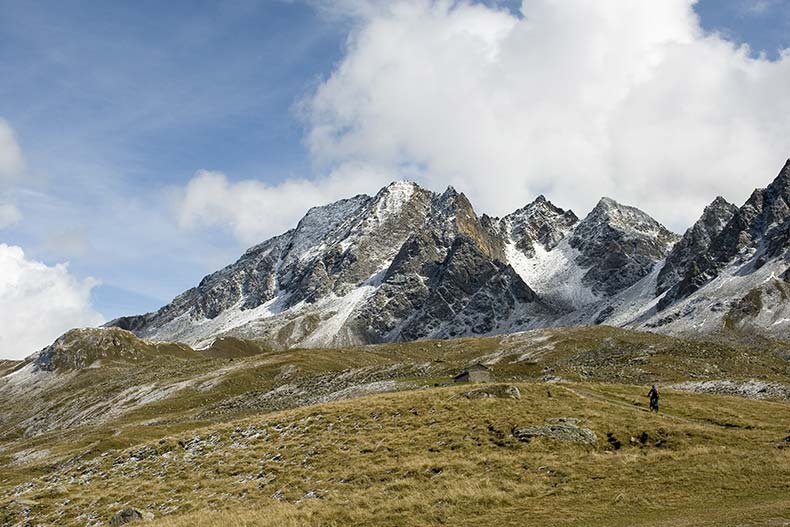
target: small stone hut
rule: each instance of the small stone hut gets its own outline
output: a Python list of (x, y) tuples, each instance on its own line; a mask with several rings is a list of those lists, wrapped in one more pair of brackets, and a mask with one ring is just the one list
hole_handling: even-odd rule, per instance
[(493, 378), (491, 369), (483, 365), (478, 363), (459, 373), (454, 379), (454, 383), (470, 382), (483, 383), (488, 382), (492, 382)]

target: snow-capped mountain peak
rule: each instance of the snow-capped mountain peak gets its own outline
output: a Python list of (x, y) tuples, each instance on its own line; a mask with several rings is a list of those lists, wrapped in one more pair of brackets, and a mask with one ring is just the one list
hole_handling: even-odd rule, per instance
[(678, 236), (668, 230), (647, 214), (634, 207), (623, 205), (609, 198), (602, 198), (595, 207), (576, 227), (569, 241), (571, 247), (579, 251), (580, 255), (577, 261), (582, 266), (588, 268), (584, 281), (598, 294), (610, 296), (630, 286), (649, 274), (657, 263), (664, 258), (673, 244), (678, 240)]
[(536, 253), (534, 245), (538, 243), (548, 250), (552, 249), (567, 235), (570, 230), (578, 221), (578, 217), (570, 210), (566, 211), (554, 205), (541, 194), (535, 200), (524, 207), (504, 217), (501, 222), (503, 230), (510, 241), (514, 243), (519, 250), (530, 257)]
[(650, 236), (662, 236), (671, 239), (670, 233), (659, 223), (647, 214), (637, 208), (619, 203), (612, 198), (602, 197), (591, 212), (583, 221), (583, 228), (584, 232), (600, 231), (599, 227), (603, 226), (620, 230), (625, 233), (643, 234)]
[(743, 206), (734, 212), (731, 218), (720, 232), (711, 240), (708, 250), (695, 256), (691, 265), (680, 281), (669, 290), (659, 304), (660, 309), (665, 309), (673, 303), (688, 297), (719, 276), (728, 267), (739, 267), (743, 275), (761, 267), (768, 261), (784, 255), (790, 242), (790, 182), (790, 159), (778, 175), (768, 187), (755, 190)]
[[(693, 319), (708, 329), (743, 323), (744, 316), (762, 331), (774, 332), (790, 327), (790, 308), (774, 307), (771, 315), (761, 311), (770, 298), (784, 299), (790, 247), (790, 160), (770, 186), (756, 190), (740, 209), (718, 196), (704, 211), (700, 219), (680, 238), (640, 209), (603, 197), (583, 220), (541, 196), (501, 219), (478, 215), (465, 195), (450, 187), (438, 195), (410, 181), (395, 181), (373, 196), (361, 195), (309, 210), (295, 228), (247, 250), (237, 262), (209, 276), (155, 313), (123, 318), (110, 323), (148, 339), (177, 340), (200, 346), (223, 334), (264, 339), (277, 346), (325, 346), (499, 333), (556, 324), (609, 323), (665, 331), (684, 330)], [(779, 316), (787, 310), (787, 322)]]
[(660, 294), (678, 283), (689, 270), (696, 257), (709, 251), (711, 243), (724, 229), (738, 209), (735, 205), (729, 203), (719, 195), (712, 203), (706, 206), (700, 219), (690, 228), (686, 232), (681, 239), (672, 249), (667, 257), (666, 262), (657, 278), (657, 293)]

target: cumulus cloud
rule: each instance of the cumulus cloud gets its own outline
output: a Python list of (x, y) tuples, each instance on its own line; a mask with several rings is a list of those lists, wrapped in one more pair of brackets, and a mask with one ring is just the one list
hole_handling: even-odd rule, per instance
[(790, 153), (790, 50), (775, 61), (751, 58), (747, 47), (738, 47), (717, 34), (705, 34), (693, 9), (694, 0), (562, 0), (524, 0), (519, 17), (505, 10), (463, 2), (416, 0), (384, 3), (364, 2), (341, 63), (304, 103), (308, 147), (320, 171), (331, 171), (351, 164), (382, 172), (395, 172), (404, 165), (421, 167), (418, 179), (435, 190), (451, 184), (466, 192), (483, 212), (505, 214), (541, 194), (584, 215), (603, 194), (641, 207), (675, 229), (686, 228), (717, 193), (741, 203), (753, 188), (768, 184)]
[(93, 326), (103, 323), (103, 317), (92, 308), (90, 301), (91, 289), (98, 283), (92, 279), (81, 280), (70, 274), (67, 263), (50, 266), (28, 259), (20, 247), (0, 244), (0, 342), (0, 357), (20, 359), (48, 345), (58, 336), (70, 328), (84, 326)]
[(233, 182), (222, 172), (201, 170), (197, 172), (184, 189), (178, 190), (175, 197), (179, 225), (183, 228), (192, 228), (218, 226), (228, 229), (243, 243), (254, 244), (294, 227), (309, 208), (365, 192), (370, 192), (383, 185), (392, 177), (392, 173), (377, 172), (351, 164), (337, 171), (330, 177), (317, 180), (295, 179), (272, 185), (253, 180)]
[(274, 186), (255, 181), (230, 182), (222, 173), (200, 171), (178, 195), (180, 226), (224, 226), (245, 243), (255, 243), (293, 227), (308, 208), (360, 192), (372, 193), (392, 179), (411, 178), (438, 192), (450, 184), (469, 195), (479, 212), (502, 216), (542, 194), (583, 216), (602, 195), (638, 206), (679, 232), (696, 220), (706, 204), (719, 194), (739, 204), (757, 187), (768, 185), (790, 152), (790, 49), (775, 61), (751, 57), (747, 47), (734, 44), (721, 35), (705, 33), (693, 8), (695, 0), (523, 0), (520, 15), (491, 5), (453, 0), (376, 1), (372, 0), (312, 1), (332, 17), (346, 15), (350, 30), (344, 56), (328, 77), (296, 105), (306, 127), (305, 141), (316, 169), (313, 178), (287, 180)]

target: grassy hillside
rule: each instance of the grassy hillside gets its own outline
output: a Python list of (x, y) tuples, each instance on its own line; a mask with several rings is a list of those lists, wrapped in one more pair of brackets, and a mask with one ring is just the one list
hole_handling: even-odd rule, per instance
[[(665, 525), (730, 525), (733, 517), (745, 525), (777, 525), (790, 505), (782, 492), (790, 486), (790, 444), (790, 408), (785, 391), (788, 375), (787, 346), (780, 342), (729, 342), (685, 340), (604, 327), (541, 330), (502, 337), (396, 344), (345, 349), (272, 351), (260, 343), (226, 338), (203, 352), (168, 344), (133, 354), (134, 340), (126, 341), (123, 361), (106, 349), (88, 349), (96, 339), (76, 344), (82, 361), (62, 357), (67, 367), (33, 374), (29, 363), (13, 365), (17, 373), (0, 378), (0, 525), (104, 525), (125, 506), (152, 513), (161, 526), (352, 524), (408, 525), (490, 523), (544, 525)], [(498, 382), (518, 386), (522, 399), (458, 397), (474, 387), (452, 386), (451, 379), (461, 368), (479, 362), (490, 365)], [(523, 427), (567, 426), (588, 429), (597, 435), (596, 444), (580, 444), (549, 438), (517, 439)], [(748, 380), (749, 396), (774, 398), (760, 401), (664, 389), (670, 385), (719, 390), (725, 380), (729, 390)], [(647, 385), (656, 382), (663, 389), (662, 415), (645, 413)]]
[[(662, 415), (644, 412), (643, 386), (520, 383), (521, 400), (491, 398), (469, 399), (457, 396), (471, 387), (433, 388), (323, 404), (245, 419), (170, 436), (129, 449), (108, 451), (90, 461), (77, 459), (31, 481), (6, 490), (3, 506), (9, 523), (26, 513), (37, 523), (66, 525), (103, 524), (120, 508), (130, 506), (165, 517), (157, 526), (281, 525), (437, 525), (441, 524), (560, 525), (668, 525), (682, 520), (688, 525), (771, 525), (790, 520), (790, 447), (786, 439), (790, 431), (790, 403), (666, 392)], [(563, 418), (597, 434), (594, 446), (539, 436), (525, 443), (513, 436), (518, 427), (545, 425)]]

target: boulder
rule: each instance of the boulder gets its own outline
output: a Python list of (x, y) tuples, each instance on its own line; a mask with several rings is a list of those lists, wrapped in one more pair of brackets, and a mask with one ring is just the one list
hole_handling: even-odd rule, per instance
[(462, 393), (455, 397), (464, 397), (468, 399), (495, 398), (512, 399), (519, 400), (521, 397), (520, 392), (516, 386), (507, 384), (497, 385), (487, 386)]
[(569, 418), (559, 418), (553, 420), (545, 425), (537, 426), (513, 427), (512, 432), (514, 437), (523, 442), (527, 443), (532, 439), (536, 437), (545, 437), (559, 440), (591, 445), (597, 444), (597, 435), (591, 430), (578, 426), (578, 420)]
[(126, 508), (117, 512), (110, 521), (110, 526), (115, 527), (138, 521), (148, 521), (153, 519), (153, 513), (138, 510), (133, 508)]

